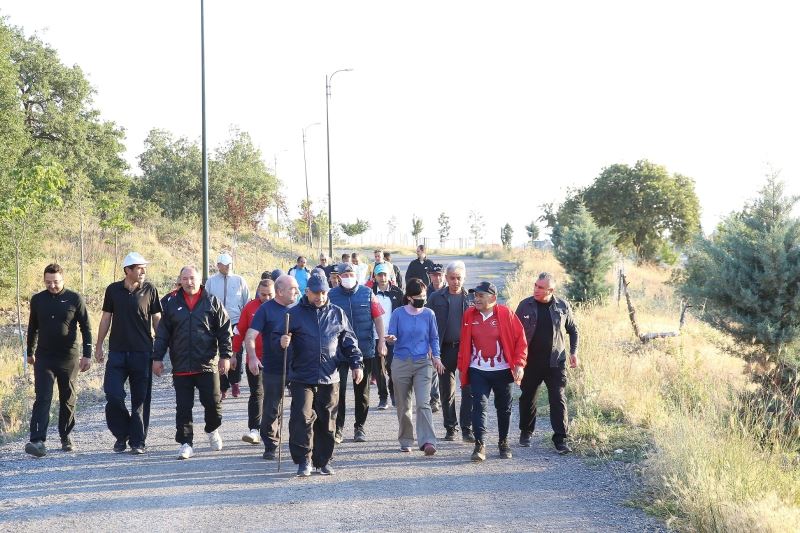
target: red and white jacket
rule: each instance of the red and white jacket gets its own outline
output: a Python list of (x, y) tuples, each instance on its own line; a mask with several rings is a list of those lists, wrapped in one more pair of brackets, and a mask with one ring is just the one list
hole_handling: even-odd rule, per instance
[[(506, 306), (497, 303), (494, 308), (494, 313), (498, 320), (501, 346), (512, 376), (516, 366), (525, 367), (527, 360), (527, 342), (522, 324), (516, 315)], [(469, 385), (469, 370), (472, 354), (472, 321), (477, 320), (483, 320), (481, 313), (475, 307), (469, 307), (464, 312), (460, 337), (458, 360), (458, 368), (462, 386)]]

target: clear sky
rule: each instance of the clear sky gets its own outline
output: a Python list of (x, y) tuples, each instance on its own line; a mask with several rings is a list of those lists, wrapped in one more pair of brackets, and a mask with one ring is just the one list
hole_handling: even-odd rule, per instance
[[(435, 240), (437, 215), (444, 210), (451, 217), (452, 237), (468, 236), (467, 213), (474, 209), (484, 214), (487, 240), (497, 242), (501, 225), (511, 222), (517, 243), (524, 241), (524, 225), (541, 214), (539, 204), (562, 200), (566, 187), (588, 185), (606, 165), (648, 159), (695, 179), (705, 231), (756, 194), (771, 168), (779, 170), (791, 193), (800, 194), (800, 78), (797, 65), (800, 35), (796, 30), (797, 10), (793, 2), (617, 2), (449, 1), (361, 2), (206, 0), (206, 69), (209, 148), (222, 143), (232, 124), (251, 134), (270, 168), (276, 164), (294, 215), (305, 193), (301, 128), (321, 121), (307, 131), (308, 176), (312, 199), (318, 205), (327, 194), (325, 147), (325, 76), (339, 69), (354, 68), (334, 76), (330, 115), (334, 221), (368, 218), (373, 229), (365, 240), (386, 238), (388, 218), (396, 215), (401, 232), (408, 233), (413, 212), (424, 219), (425, 235)], [(80, 64), (97, 91), (95, 102), (104, 117), (126, 128), (127, 157), (133, 172), (147, 132), (156, 126), (196, 140), (201, 136), (199, 0), (125, 1), (2, 0), (0, 12), (29, 34), (35, 31), (58, 50), (65, 64)]]

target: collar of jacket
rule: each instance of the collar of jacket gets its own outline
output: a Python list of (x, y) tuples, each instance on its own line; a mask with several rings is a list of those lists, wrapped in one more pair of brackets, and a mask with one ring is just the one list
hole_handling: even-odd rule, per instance
[(323, 309), (330, 306), (330, 300), (326, 300), (326, 302), (322, 307), (318, 307), (310, 303), (307, 296), (303, 295), (298, 303), (297, 306), (308, 307), (314, 309)]

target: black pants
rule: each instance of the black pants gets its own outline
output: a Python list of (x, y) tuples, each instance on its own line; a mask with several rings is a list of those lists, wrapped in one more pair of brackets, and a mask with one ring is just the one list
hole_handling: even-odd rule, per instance
[(311, 457), (313, 467), (326, 466), (332, 457), (335, 444), (334, 437), (339, 387), (338, 383), (326, 385), (306, 384), (293, 382), (289, 385), (292, 392), (292, 398), (289, 424), (290, 450), (294, 463), (299, 464)]
[[(354, 428), (363, 428), (366, 421), (369, 409), (370, 378), (374, 364), (381, 365), (375, 358), (364, 359), (363, 360), (363, 378), (360, 384), (353, 382), (355, 407), (355, 419)], [(336, 427), (343, 428), (345, 420), (347, 383), (351, 378), (349, 365), (345, 364), (339, 367), (340, 378), (338, 403), (339, 407), (336, 419)]]
[(537, 410), (536, 403), (536, 398), (539, 387), (543, 382), (547, 386), (550, 410), (550, 420), (554, 432), (553, 441), (557, 443), (567, 439), (568, 417), (565, 392), (566, 380), (566, 371), (563, 366), (554, 368), (538, 365), (535, 360), (526, 366), (521, 386), (522, 393), (519, 401), (520, 417), (520, 432), (533, 432), (535, 427)]
[(461, 403), (458, 418), (456, 416), (456, 387), (458, 382), (456, 375), (459, 345), (443, 344), (441, 352), (441, 360), (445, 368), (445, 372), (439, 376), (440, 399), (441, 403), (445, 429), (454, 431), (459, 424), (464, 433), (471, 431), (472, 423), (472, 397), (470, 385), (461, 388)]
[(176, 433), (175, 440), (180, 444), (186, 444), (193, 445), (193, 419), (192, 412), (196, 388), (199, 393), (199, 399), (205, 411), (205, 432), (210, 433), (219, 428), (222, 420), (222, 414), (221, 395), (219, 385), (219, 378), (216, 372), (205, 372), (197, 374), (182, 376), (172, 376), (176, 395)]
[(245, 368), (250, 394), (248, 401), (248, 429), (260, 429), (263, 411), (263, 406), (264, 388), (261, 375), (254, 375), (250, 372), (249, 367), (245, 366)]
[[(108, 428), (118, 441), (128, 441), (131, 446), (144, 446), (149, 425), (152, 379), (150, 352), (125, 352), (109, 351), (104, 376), (104, 390), (107, 401), (105, 411)], [(129, 383), (131, 399), (131, 408), (129, 413), (125, 402), (126, 394), (124, 387), (126, 379)]]
[(74, 412), (77, 399), (76, 390), (76, 378), (79, 371), (78, 358), (55, 355), (40, 354), (36, 356), (34, 366), (35, 396), (30, 425), (30, 442), (45, 441), (49, 422), (54, 383), (58, 383), (59, 397), (59, 415), (58, 426), (59, 434), (62, 440), (69, 435), (75, 424)]
[(280, 414), (282, 394), (282, 375), (268, 374), (262, 372), (262, 382), (263, 394), (262, 415), (260, 428), (260, 432), (265, 449), (265, 451), (276, 451), (279, 441), (281, 428), (280, 419)]
[(509, 370), (486, 371), (473, 368), (468, 368), (473, 400), (473, 428), (476, 441), (483, 443), (486, 429), (488, 414), (488, 403), (490, 394), (494, 393), (494, 403), (497, 415), (499, 438), (500, 442), (505, 441), (508, 435), (512, 411), (512, 391), (513, 377)]
[(237, 364), (236, 369), (231, 369), (225, 374), (220, 375), (220, 387), (221, 391), (226, 391), (230, 389), (231, 385), (240, 383), (242, 376), (243, 350), (240, 350), (233, 355), (236, 357)]
[(380, 401), (384, 402), (388, 400), (389, 396), (394, 397), (393, 385), (391, 381), (391, 363), (393, 355), (393, 345), (387, 344), (387, 354), (384, 363), (386, 373), (384, 373), (379, 356), (376, 355), (372, 369), (372, 374), (376, 380), (378, 391)]

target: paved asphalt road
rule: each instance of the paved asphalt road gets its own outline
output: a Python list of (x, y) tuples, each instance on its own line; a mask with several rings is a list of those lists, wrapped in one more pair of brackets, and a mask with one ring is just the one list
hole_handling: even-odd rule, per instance
[[(512, 421), (513, 459), (502, 460), (497, 455), (496, 419), (490, 408), (487, 443), (488, 459), (482, 464), (470, 463), (471, 444), (439, 441), (439, 452), (430, 458), (417, 451), (405, 455), (398, 450), (396, 410), (376, 411), (377, 391), (372, 386), (371, 408), (366, 426), (368, 442), (352, 442), (352, 394), (348, 398), (345, 442), (336, 447), (334, 462), (335, 476), (296, 479), (285, 439), (283, 470), (279, 473), (275, 462), (261, 459), (262, 446), (246, 444), (239, 439), (246, 429), (246, 386), (240, 399), (225, 399), (222, 432), (225, 444), (223, 451), (211, 452), (205, 439), (197, 438), (194, 459), (176, 461), (177, 445), (174, 441), (174, 394), (169, 376), (154, 380), (152, 420), (146, 456), (112, 453), (113, 438), (105, 427), (103, 404), (81, 403), (74, 436), (78, 450), (70, 454), (59, 451), (55, 425), (51, 426), (49, 444), (55, 448), (43, 459), (34, 459), (23, 453), (24, 438), (0, 446), (0, 531), (337, 531), (423, 531), (647, 531), (664, 530), (660, 522), (625, 504), (631, 485), (611, 466), (589, 466), (576, 456), (559, 456), (553, 452), (547, 420), (541, 419), (531, 448), (517, 447), (516, 412)], [(512, 265), (471, 260), (467, 265), (470, 282), (513, 269)], [(196, 434), (202, 437), (202, 410), (195, 404)], [(441, 412), (433, 416), (440, 438), (443, 434)]]

